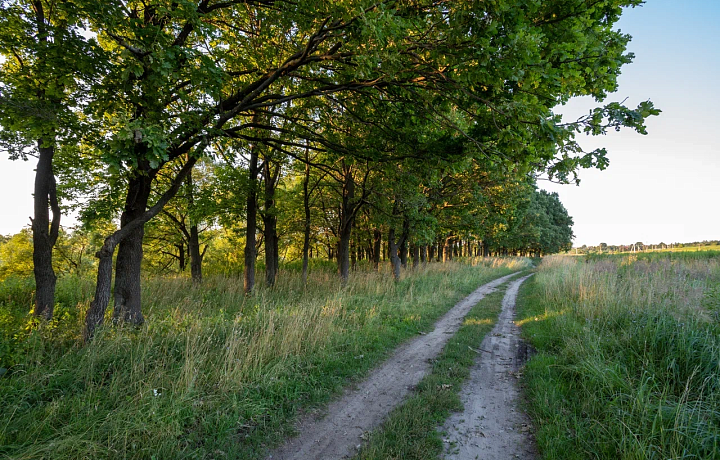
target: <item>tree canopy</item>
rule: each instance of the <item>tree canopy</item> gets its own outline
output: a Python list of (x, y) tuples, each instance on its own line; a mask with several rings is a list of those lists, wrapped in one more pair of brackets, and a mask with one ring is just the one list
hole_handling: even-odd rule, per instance
[[(535, 189), (539, 174), (560, 182), (578, 182), (579, 169), (608, 166), (606, 150), (583, 151), (576, 140), (579, 134), (600, 135), (611, 129), (629, 128), (645, 134), (645, 119), (660, 112), (647, 100), (634, 109), (604, 99), (616, 89), (621, 68), (633, 59), (625, 50), (630, 37), (613, 28), (624, 8), (639, 6), (641, 0), (546, 0), (542, 1), (324, 0), (131, 0), (122, 2), (31, 0), (3, 0), (2, 9), (0, 100), (0, 139), (12, 158), (36, 154), (47, 166), (38, 172), (33, 241), (45, 241), (45, 257), (35, 260), (36, 284), (54, 290), (51, 254), (59, 229), (58, 190), (64, 206), (79, 208), (86, 230), (98, 230), (104, 241), (98, 245), (96, 291), (87, 318), (85, 336), (91, 338), (112, 298), (114, 321), (142, 323), (141, 269), (191, 271), (193, 280), (201, 283), (203, 261), (244, 270), (245, 292), (253, 293), (257, 253), (264, 253), (265, 282), (274, 284), (280, 262), (302, 257), (305, 274), (310, 256), (336, 259), (340, 280), (347, 280), (353, 267), (365, 259), (377, 266), (383, 252), (391, 261), (396, 279), (411, 256), (413, 263), (452, 256), (555, 253), (570, 247), (572, 220), (556, 196)], [(575, 96), (593, 96), (599, 106), (581, 119), (564, 123), (554, 110)], [(57, 219), (46, 218), (49, 205)]]

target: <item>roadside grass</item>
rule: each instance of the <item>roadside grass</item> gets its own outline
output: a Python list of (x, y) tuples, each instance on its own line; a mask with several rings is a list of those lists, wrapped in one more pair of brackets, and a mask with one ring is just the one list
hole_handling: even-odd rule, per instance
[(518, 309), (523, 335), (539, 351), (526, 365), (524, 379), (530, 414), (537, 429), (536, 438), (544, 459), (720, 459), (720, 329), (717, 313), (720, 302), (720, 258), (698, 253), (661, 253), (639, 256), (610, 256), (583, 261), (573, 257), (548, 257), (541, 264), (536, 275), (521, 288)]
[[(475, 265), (466, 263), (431, 264), (408, 272), (400, 283), (394, 283), (388, 273), (354, 272), (347, 287), (340, 287), (335, 273), (315, 270), (306, 289), (297, 276), (281, 276), (274, 290), (259, 286), (254, 296), (244, 297), (241, 279), (229, 277), (210, 277), (198, 288), (185, 279), (153, 278), (144, 283), (146, 323), (143, 327), (105, 327), (90, 345), (80, 348), (77, 336), (89, 299), (84, 280), (62, 279), (59, 284), (60, 299), (76, 298), (76, 306), (63, 305), (56, 323), (38, 328), (31, 325), (17, 328), (17, 299), (24, 304), (28, 293), (17, 287), (18, 292), (0, 297), (0, 311), (5, 319), (2, 341), (9, 343), (7, 356), (15, 361), (0, 380), (0, 457), (28, 459), (105, 458), (143, 459), (158, 458), (257, 458), (292, 429), (289, 422), (297, 412), (325, 402), (351, 380), (362, 376), (401, 342), (427, 328), (461, 298), (489, 280), (524, 268), (525, 259), (488, 259)], [(6, 342), (6, 331), (14, 335)]]
[(451, 412), (462, 410), (459, 393), (468, 378), (477, 357), (477, 350), (485, 336), (494, 327), (501, 309), (502, 302), (508, 283), (504, 283), (493, 292), (483, 298), (470, 311), (459, 330), (447, 343), (433, 364), (431, 372), (418, 384), (413, 395), (391, 413), (383, 424), (369, 435), (367, 442), (354, 460), (389, 459), (437, 459), (443, 452), (442, 434), (436, 428), (442, 425)]

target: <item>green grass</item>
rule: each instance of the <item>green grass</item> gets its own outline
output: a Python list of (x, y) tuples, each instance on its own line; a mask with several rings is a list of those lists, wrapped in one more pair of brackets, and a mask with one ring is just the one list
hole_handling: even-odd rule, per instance
[(486, 334), (491, 331), (499, 315), (507, 282), (496, 291), (486, 296), (470, 311), (458, 332), (451, 338), (433, 364), (431, 372), (417, 386), (413, 395), (399, 407), (392, 411), (387, 420), (376, 430), (369, 435), (368, 442), (357, 456), (355, 460), (386, 459), (437, 459), (443, 451), (443, 443), (437, 427), (442, 425), (451, 412), (462, 410), (462, 404), (458, 395), (469, 374), (477, 356), (476, 351)]
[(524, 374), (530, 414), (537, 429), (536, 438), (544, 459), (720, 459), (720, 328), (713, 312), (720, 275), (720, 258), (684, 254), (594, 258), (584, 262), (575, 258), (547, 258), (535, 276), (522, 287), (519, 303), (519, 316), (524, 335), (539, 351), (528, 363)]
[[(388, 273), (354, 272), (348, 287), (340, 288), (335, 273), (315, 271), (306, 290), (297, 277), (284, 273), (272, 291), (260, 286), (254, 296), (245, 298), (239, 278), (210, 277), (197, 289), (186, 279), (154, 278), (144, 282), (146, 324), (139, 328), (103, 328), (90, 346), (80, 347), (78, 339), (83, 311), (88, 301), (83, 280), (60, 280), (60, 299), (78, 297), (78, 307), (62, 306), (65, 312), (57, 323), (39, 328), (22, 326), (17, 312), (27, 311), (26, 292), (3, 299), (0, 309), (8, 320), (3, 323), (3, 337), (14, 335), (9, 355), (17, 361), (0, 380), (0, 457), (24, 459), (107, 458), (147, 459), (152, 458), (257, 458), (287, 433), (293, 416), (301, 409), (322, 404), (351, 380), (361, 377), (402, 341), (429, 327), (443, 313), (480, 284), (523, 267), (525, 260), (491, 260), (476, 266), (461, 263), (435, 264), (407, 273), (399, 284), (394, 283)], [(22, 355), (13, 352), (21, 347)]]

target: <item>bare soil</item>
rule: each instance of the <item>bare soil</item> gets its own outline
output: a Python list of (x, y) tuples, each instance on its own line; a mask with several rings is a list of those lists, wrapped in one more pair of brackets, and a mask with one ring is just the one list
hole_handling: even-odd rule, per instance
[(271, 453), (268, 458), (278, 460), (301, 459), (305, 460), (318, 459), (330, 460), (346, 458), (355, 455), (367, 432), (379, 425), (390, 411), (398, 405), (429, 371), (432, 359), (436, 357), (449, 339), (456, 333), (470, 309), (486, 295), (515, 275), (511, 274), (497, 279), (482, 286), (456, 305), (438, 320), (433, 331), (418, 337), (400, 346), (381, 366), (377, 368), (362, 382), (345, 391), (341, 397), (329, 404), (324, 414), (309, 414), (301, 419), (296, 426), (297, 436), (288, 440), (285, 444)]
[(536, 459), (536, 451), (529, 419), (519, 407), (520, 393), (517, 380), (527, 355), (527, 349), (520, 339), (520, 330), (514, 323), (516, 297), (520, 286), (528, 275), (511, 283), (506, 292), (498, 322), (491, 333), (483, 341), (469, 380), (461, 392), (460, 396), (464, 406), (464, 411), (452, 415), (447, 421), (443, 429), (447, 434), (446, 439), (446, 458), (456, 460)]

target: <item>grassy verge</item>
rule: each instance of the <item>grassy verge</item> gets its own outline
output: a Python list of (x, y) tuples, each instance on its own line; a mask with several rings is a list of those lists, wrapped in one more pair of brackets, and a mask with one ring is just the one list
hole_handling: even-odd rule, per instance
[(193, 288), (187, 280), (160, 278), (145, 282), (146, 324), (140, 328), (105, 328), (89, 347), (79, 347), (75, 341), (86, 300), (81, 300), (79, 310), (44, 330), (33, 329), (22, 337), (23, 356), (0, 381), (0, 458), (128, 458), (258, 458), (266, 446), (278, 441), (289, 428), (289, 422), (298, 410), (325, 402), (351, 379), (361, 377), (399, 343), (427, 328), (459, 299), (487, 281), (523, 267), (523, 260), (491, 260), (475, 266), (467, 264), (434, 264), (408, 273), (400, 283), (394, 283), (387, 274), (355, 272), (347, 288), (340, 288), (334, 273), (315, 272), (306, 290), (295, 277), (283, 276), (273, 290), (259, 288), (253, 297), (245, 298), (240, 280), (223, 277), (210, 278), (200, 288)]
[(443, 451), (442, 435), (436, 430), (453, 411), (462, 410), (462, 405), (458, 394), (467, 378), (478, 354), (472, 349), (477, 349), (485, 336), (493, 327), (497, 320), (507, 284), (505, 284), (496, 291), (483, 298), (469, 313), (458, 332), (449, 341), (434, 363), (431, 372), (419, 383), (413, 396), (392, 412), (382, 426), (369, 435), (368, 441), (356, 458), (357, 460), (382, 459), (422, 459), (437, 458)]
[(528, 362), (524, 374), (530, 414), (537, 428), (536, 438), (544, 459), (707, 459), (720, 457), (720, 331), (717, 321), (718, 285), (720, 281), (720, 258), (665, 255), (646, 258), (622, 256), (601, 258), (584, 261), (571, 258), (547, 258), (539, 268), (537, 273), (521, 290), (518, 311), (524, 335), (539, 352)]

